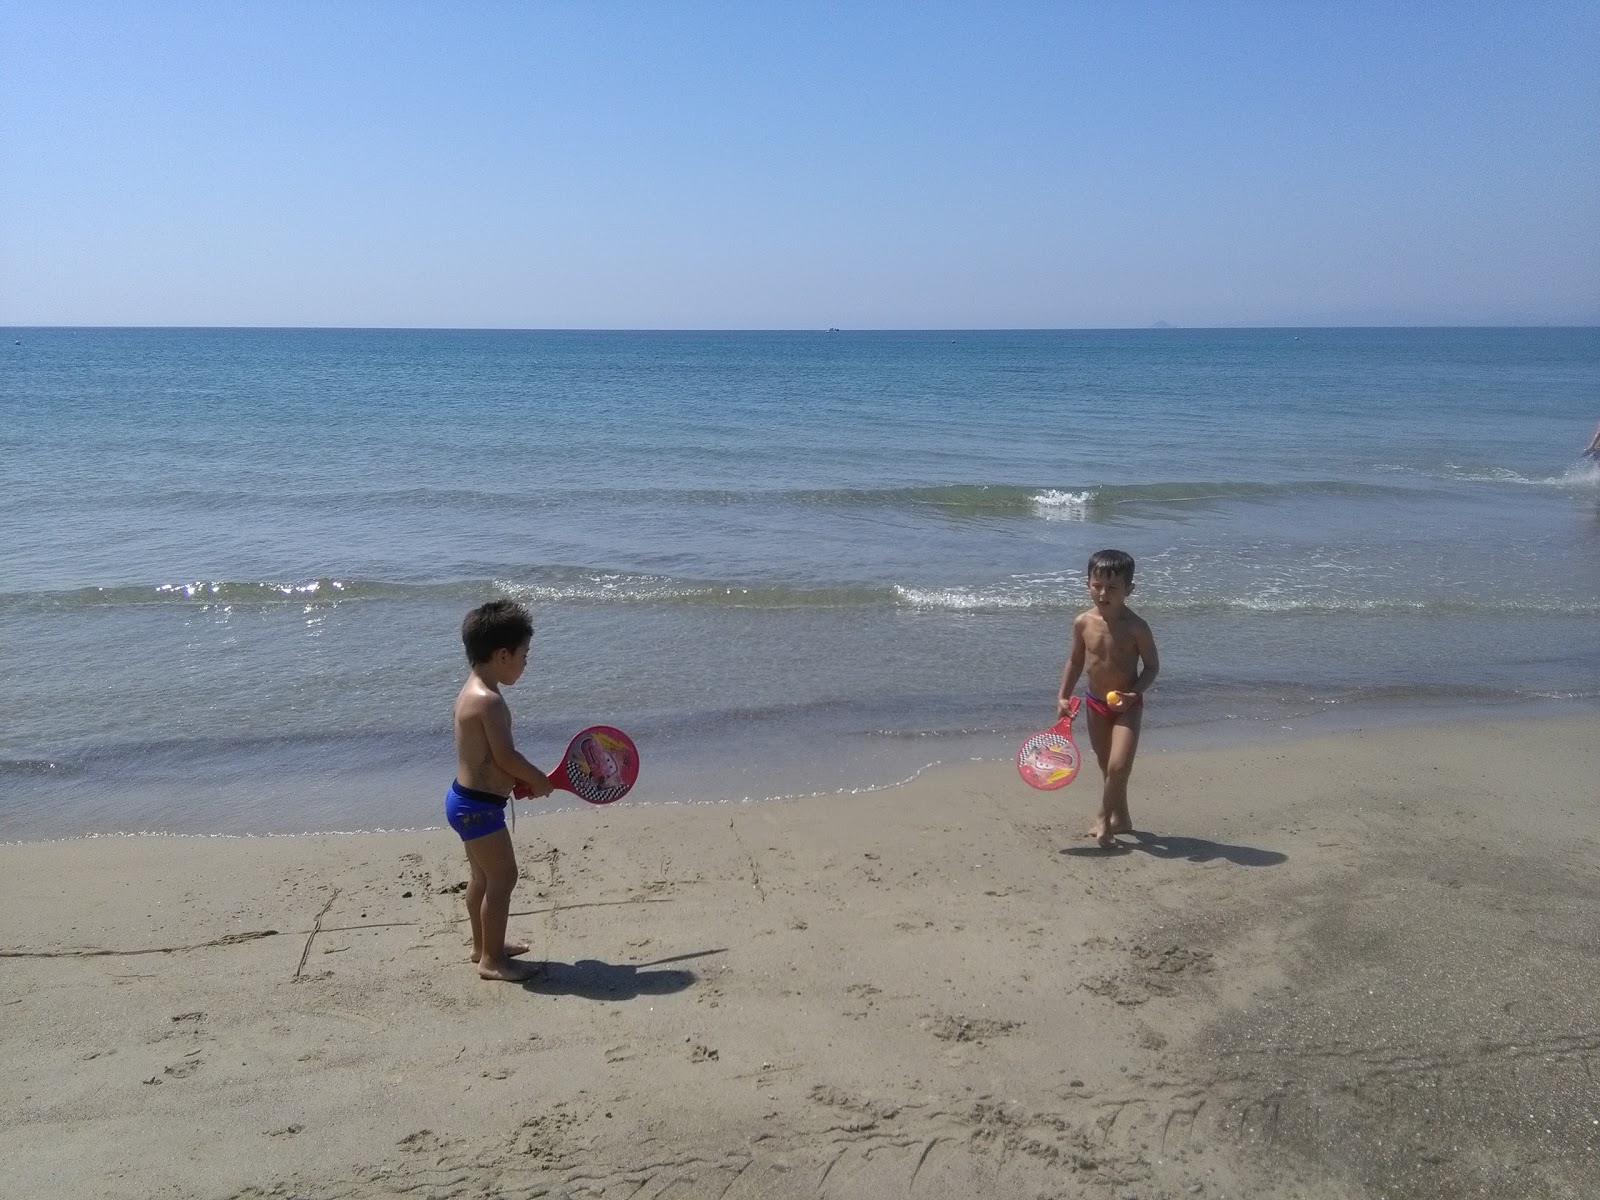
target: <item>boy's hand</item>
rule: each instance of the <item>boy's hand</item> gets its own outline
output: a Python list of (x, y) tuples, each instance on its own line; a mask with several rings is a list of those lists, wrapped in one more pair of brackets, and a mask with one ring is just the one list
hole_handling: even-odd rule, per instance
[(1058, 698), (1057, 709), (1057, 716), (1058, 720), (1072, 716), (1071, 697)]
[(1106, 702), (1114, 711), (1121, 712), (1126, 711), (1141, 702), (1142, 698), (1141, 694), (1133, 690), (1109, 691), (1106, 697)]
[(550, 795), (554, 789), (547, 777), (540, 774), (540, 781), (537, 785), (521, 778), (517, 779), (513, 787), (513, 795), (515, 799), (540, 798)]

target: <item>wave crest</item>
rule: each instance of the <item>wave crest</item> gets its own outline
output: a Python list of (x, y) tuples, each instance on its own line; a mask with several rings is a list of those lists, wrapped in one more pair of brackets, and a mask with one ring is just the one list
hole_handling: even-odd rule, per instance
[[(1022, 575), (981, 583), (900, 583), (721, 581), (612, 570), (549, 566), (522, 577), (410, 584), (350, 578), (291, 581), (204, 581), (143, 586), (92, 587), (53, 592), (0, 594), (0, 610), (48, 612), (147, 607), (285, 609), (297, 612), (383, 602), (435, 604), (464, 609), (496, 594), (534, 605), (612, 605), (760, 609), (899, 609), (922, 612), (1017, 614), (1075, 612), (1084, 605), (1080, 582), (1071, 574)], [(1454, 595), (1378, 597), (1349, 595), (1341, 590), (1250, 591), (1205, 593), (1165, 587), (1154, 578), (1141, 593), (1140, 611), (1169, 615), (1510, 616), (1535, 617), (1600, 616), (1600, 601), (1565, 597), (1537, 601)]]

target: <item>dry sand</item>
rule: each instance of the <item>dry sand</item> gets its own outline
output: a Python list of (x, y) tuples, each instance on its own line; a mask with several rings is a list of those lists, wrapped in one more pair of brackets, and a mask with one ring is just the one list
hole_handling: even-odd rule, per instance
[(1365, 733), (1185, 755), (1147, 752), (1135, 774), (1134, 818), (1150, 835), (1111, 855), (1084, 843), (1096, 781), (1051, 794), (1028, 792), (1005, 763), (964, 763), (879, 793), (738, 806), (621, 806), (522, 820), (515, 838), (524, 870), (511, 921), (550, 970), (529, 987), (481, 982), (466, 961), (460, 845), (449, 832), (262, 839), (116, 838), (0, 847), (0, 1027), (7, 1070), (0, 1108), (0, 1192), (9, 1197), (586, 1197), (733, 1200), (754, 1197), (1593, 1197), (1600, 1194), (1600, 718)]

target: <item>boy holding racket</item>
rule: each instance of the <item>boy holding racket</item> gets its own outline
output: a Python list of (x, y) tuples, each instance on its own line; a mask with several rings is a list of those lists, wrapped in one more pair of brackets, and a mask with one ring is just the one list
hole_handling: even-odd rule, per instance
[(454, 704), (454, 732), (458, 758), (457, 775), (445, 798), (447, 822), (462, 837), (471, 873), (465, 896), (473, 939), (472, 958), (482, 979), (518, 982), (529, 978), (538, 968), (511, 960), (530, 949), (526, 942), (505, 939), (510, 900), (518, 875), (513, 845), (504, 820), (508, 795), (519, 780), (535, 798), (551, 794), (549, 778), (517, 751), (513, 743), (510, 712), (499, 689), (516, 683), (526, 668), (533, 627), (525, 608), (503, 599), (475, 608), (464, 618), (461, 635), (471, 671)]
[(1103, 550), (1091, 556), (1086, 573), (1091, 606), (1074, 619), (1069, 653), (1058, 695), (1057, 718), (1068, 716), (1069, 702), (1081, 674), (1087, 671), (1086, 702), (1090, 740), (1105, 781), (1098, 816), (1086, 834), (1105, 848), (1114, 845), (1116, 834), (1133, 832), (1128, 806), (1127, 788), (1140, 735), (1143, 695), (1158, 675), (1159, 660), (1153, 635), (1147, 623), (1125, 604), (1133, 590), (1134, 559), (1120, 550)]

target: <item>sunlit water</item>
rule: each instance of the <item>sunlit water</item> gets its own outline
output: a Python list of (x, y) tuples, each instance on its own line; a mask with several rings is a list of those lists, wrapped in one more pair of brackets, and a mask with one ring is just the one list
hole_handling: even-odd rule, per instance
[(528, 601), (539, 623), (532, 670), (508, 695), (525, 750), (548, 761), (582, 724), (606, 720), (637, 735), (646, 769), (630, 803), (751, 798), (888, 783), (934, 760), (1006, 754), (1022, 733), (1049, 722), (1070, 616), (1083, 604), (1082, 564), (1092, 550), (1117, 545), (1139, 560), (1135, 606), (1154, 625), (1165, 667), (1148, 714), (1146, 750), (1365, 723), (1600, 706), (1600, 477), (1577, 456), (1600, 414), (1600, 331), (1545, 329), (863, 334), (10, 330), (0, 364), (0, 839), (121, 830), (260, 832), (433, 825), (453, 768), (448, 709), (464, 671), (457, 630), (468, 607), (502, 594)]

